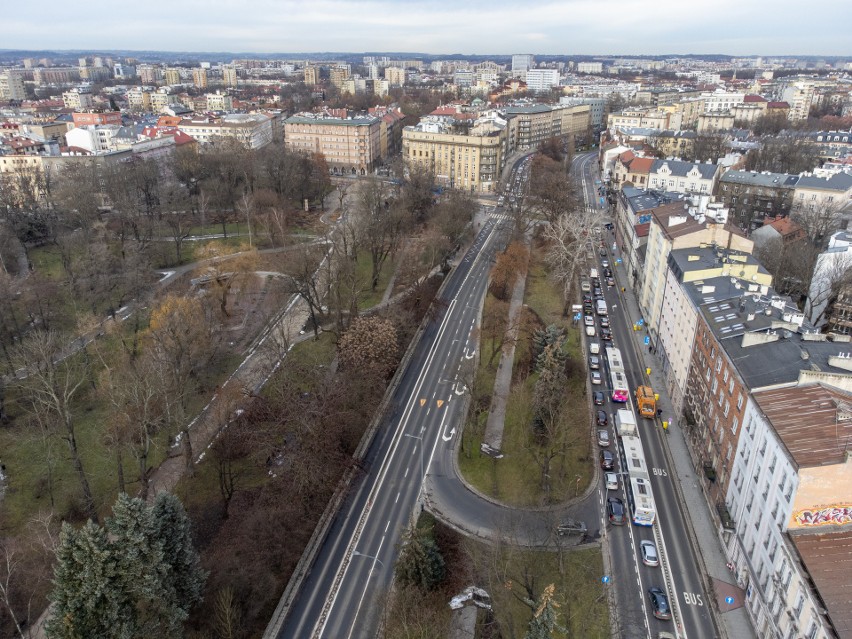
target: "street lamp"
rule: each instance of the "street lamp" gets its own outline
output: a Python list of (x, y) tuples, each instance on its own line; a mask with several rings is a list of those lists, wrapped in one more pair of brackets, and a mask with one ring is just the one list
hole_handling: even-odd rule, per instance
[(365, 558), (366, 559), (370, 559), (380, 564), (384, 568), (385, 568), (384, 564), (381, 560), (374, 556), (367, 555), (356, 550), (353, 550), (352, 555), (354, 557), (356, 556)]
[(424, 428), (421, 428), (421, 435), (417, 436), (409, 434), (403, 434), (407, 437), (421, 441), (419, 446), (420, 452), (420, 460), (421, 478), (421, 482), (425, 480), (425, 477), (423, 463), (423, 438), (422, 436)]

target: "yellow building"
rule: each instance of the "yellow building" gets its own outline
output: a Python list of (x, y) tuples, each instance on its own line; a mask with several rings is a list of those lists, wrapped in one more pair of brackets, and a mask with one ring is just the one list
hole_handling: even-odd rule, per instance
[(387, 67), (384, 72), (385, 78), (391, 86), (401, 86), (405, 85), (407, 78), (406, 70), (402, 68), (392, 67)]
[(402, 137), (403, 157), (408, 166), (420, 166), (432, 172), (437, 183), (472, 192), (492, 192), (497, 188), (503, 164), (503, 151), (506, 141), (506, 128), (486, 128), (481, 135), (468, 135), (453, 133), (451, 127), (437, 122), (422, 122), (416, 126), (404, 127)]
[(167, 68), (164, 72), (164, 78), (165, 84), (170, 85), (176, 85), (181, 83), (180, 71), (176, 68)]
[(307, 65), (304, 70), (304, 80), (305, 84), (310, 85), (314, 85), (319, 84), (320, 80), (320, 68), (312, 65)]
[(192, 71), (193, 83), (196, 88), (201, 88), (203, 89), (208, 87), (208, 78), (207, 69), (203, 68), (194, 68)]
[(232, 65), (226, 65), (222, 67), (223, 79), (223, 83), (227, 86), (232, 87), (236, 87), (238, 83), (238, 73), (236, 67)]

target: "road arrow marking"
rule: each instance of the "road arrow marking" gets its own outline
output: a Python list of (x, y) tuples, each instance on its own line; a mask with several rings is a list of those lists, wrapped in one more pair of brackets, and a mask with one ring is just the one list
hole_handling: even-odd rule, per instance
[(453, 427), (449, 432), (449, 434), (443, 433), (442, 434), (442, 439), (445, 441), (451, 441), (456, 431), (457, 430)]

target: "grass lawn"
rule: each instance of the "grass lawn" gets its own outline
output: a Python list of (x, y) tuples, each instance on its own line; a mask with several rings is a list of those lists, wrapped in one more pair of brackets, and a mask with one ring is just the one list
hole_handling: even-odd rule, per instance
[[(503, 459), (497, 460), (480, 454), (479, 447), (484, 433), (487, 411), (473, 416), (474, 422), (467, 424), (459, 457), (459, 465), (462, 475), (480, 491), (507, 504), (528, 507), (560, 502), (578, 495), (587, 487), (594, 474), (590, 452), (588, 399), (585, 394), (585, 377), (576, 376), (570, 379), (566, 388), (566, 408), (561, 416), (561, 426), (565, 432), (566, 451), (549, 462), (550, 494), (545, 493), (542, 484), (542, 457), (544, 450), (530, 436), (530, 426), (533, 415), (532, 402), (537, 373), (524, 377), (516, 368), (513, 386), (507, 405), (502, 446)], [(525, 293), (525, 304), (547, 324), (556, 324), (564, 327), (569, 331), (564, 350), (572, 357), (579, 357), (579, 332), (562, 318), (562, 302), (558, 289), (549, 281), (539, 255), (532, 255)], [(481, 406), (483, 393), (490, 395), (496, 370), (488, 365), (489, 347), (482, 348), (472, 407)], [(514, 366), (523, 361), (530, 346), (527, 336), (522, 334), (516, 347)], [(487, 316), (490, 306), (496, 303), (489, 294), (483, 317)]]
[(35, 270), (50, 279), (59, 280), (66, 277), (61, 258), (61, 252), (58, 246), (54, 245), (46, 245), (38, 247), (32, 248), (28, 250), (29, 259)]
[(396, 268), (396, 262), (389, 258), (385, 262), (380, 273), (378, 284), (375, 291), (370, 289), (370, 284), (372, 273), (372, 261), (370, 255), (364, 251), (360, 251), (358, 255), (357, 264), (357, 273), (358, 281), (363, 283), (363, 289), (359, 301), (360, 309), (367, 309), (376, 305), (381, 301), (389, 282)]

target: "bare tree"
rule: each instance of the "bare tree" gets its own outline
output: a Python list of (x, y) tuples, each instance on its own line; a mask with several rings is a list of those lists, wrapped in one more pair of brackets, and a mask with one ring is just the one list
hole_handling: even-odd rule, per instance
[(22, 342), (17, 352), (28, 374), (20, 383), (31, 412), (43, 411), (57, 419), (62, 426), (63, 432), (82, 491), (84, 512), (89, 517), (97, 521), (97, 512), (87, 475), (84, 469), (76, 436), (76, 422), (72, 403), (89, 381), (90, 377), (87, 364), (84, 358), (78, 355), (63, 356), (66, 343), (56, 331), (40, 331), (28, 335)]
[(398, 248), (405, 226), (406, 211), (400, 206), (394, 206), (381, 181), (370, 179), (360, 184), (356, 217), (361, 231), (360, 236), (365, 249), (370, 253), (372, 265), (371, 291), (377, 288), (382, 269), (386, 261)]
[(562, 215), (552, 224), (544, 229), (544, 238), (548, 244), (546, 256), (546, 260), (551, 268), (551, 275), (561, 284), (564, 305), (562, 314), (567, 315), (573, 300), (575, 282), (578, 268), (584, 259), (585, 252), (583, 246), (590, 236), (590, 230), (596, 219), (596, 213), (586, 209), (582, 209), (569, 214)]
[(824, 253), (819, 256), (815, 268), (805, 309), (805, 313), (814, 325), (820, 325), (842, 292), (852, 290), (852, 254), (846, 253)]

